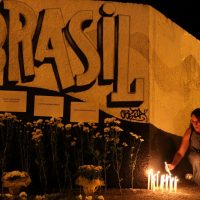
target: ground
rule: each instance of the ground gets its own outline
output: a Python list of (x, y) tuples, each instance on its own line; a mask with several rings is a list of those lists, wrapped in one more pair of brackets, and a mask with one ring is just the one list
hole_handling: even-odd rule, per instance
[[(97, 192), (96, 195), (92, 200), (97, 200), (96, 196), (101, 195), (103, 195), (104, 199), (107, 200), (200, 200), (200, 187), (189, 181), (179, 181), (177, 192), (171, 192), (152, 191), (150, 190), (137, 188), (137, 189), (128, 188), (124, 189), (123, 187), (120, 194), (120, 190), (115, 188), (109, 189), (106, 191), (102, 190)], [(58, 195), (60, 194), (50, 195), (46, 198), (49, 200), (77, 200), (76, 196), (79, 192), (77, 191), (70, 194)]]
[(145, 189), (124, 189), (122, 190), (122, 194), (120, 194), (120, 191), (115, 189), (109, 190), (104, 196), (105, 200), (200, 200), (200, 187), (188, 181), (189, 182), (187, 182), (183, 181), (185, 182), (180, 182), (178, 185), (178, 189), (176, 193), (174, 192), (168, 193), (170, 192), (153, 191)]

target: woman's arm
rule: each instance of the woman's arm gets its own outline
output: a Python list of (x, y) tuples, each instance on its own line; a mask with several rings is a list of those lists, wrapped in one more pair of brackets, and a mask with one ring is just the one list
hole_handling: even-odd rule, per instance
[(172, 170), (177, 166), (184, 156), (187, 150), (188, 150), (190, 137), (191, 131), (191, 130), (189, 127), (184, 134), (181, 144), (173, 159), (172, 163), (169, 163), (168, 166), (169, 170)]

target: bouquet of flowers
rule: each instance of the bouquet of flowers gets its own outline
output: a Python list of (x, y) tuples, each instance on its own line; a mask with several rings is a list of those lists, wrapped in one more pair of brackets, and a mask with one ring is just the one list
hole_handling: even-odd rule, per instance
[(31, 182), (31, 181), (30, 177), (28, 173), (24, 171), (12, 171), (10, 172), (4, 172), (2, 178), (2, 186), (9, 189), (9, 192), (12, 194), (17, 194), (19, 193), (21, 188), (23, 187), (27, 187)]
[(78, 176), (75, 182), (78, 185), (83, 187), (83, 190), (86, 195), (93, 194), (98, 188), (100, 186), (104, 185), (104, 181), (102, 180), (101, 175), (102, 168), (101, 166), (87, 165), (83, 165), (79, 167), (78, 172)]

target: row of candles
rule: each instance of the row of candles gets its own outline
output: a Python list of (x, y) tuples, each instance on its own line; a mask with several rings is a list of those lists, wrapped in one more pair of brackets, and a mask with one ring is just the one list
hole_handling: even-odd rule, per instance
[(158, 170), (155, 174), (153, 170), (154, 169), (149, 169), (147, 173), (148, 173), (148, 190), (154, 190), (152, 191), (158, 190), (163, 191), (176, 192), (177, 190), (177, 184), (178, 180), (177, 176), (172, 177), (171, 173), (169, 174), (162, 174), (162, 176)]

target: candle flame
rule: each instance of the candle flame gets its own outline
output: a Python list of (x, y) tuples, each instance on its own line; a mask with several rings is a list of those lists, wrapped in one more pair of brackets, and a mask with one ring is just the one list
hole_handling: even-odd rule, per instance
[[(169, 168), (168, 171), (166, 170), (169, 174), (160, 174), (160, 171), (154, 172), (154, 170), (153, 169), (149, 169), (148, 171), (147, 169), (148, 179), (148, 190), (152, 190), (154, 191), (159, 190), (163, 192), (164, 191), (173, 192), (177, 192), (177, 184), (179, 180), (177, 176), (173, 177), (171, 174)], [(167, 164), (166, 162), (165, 165)]]

